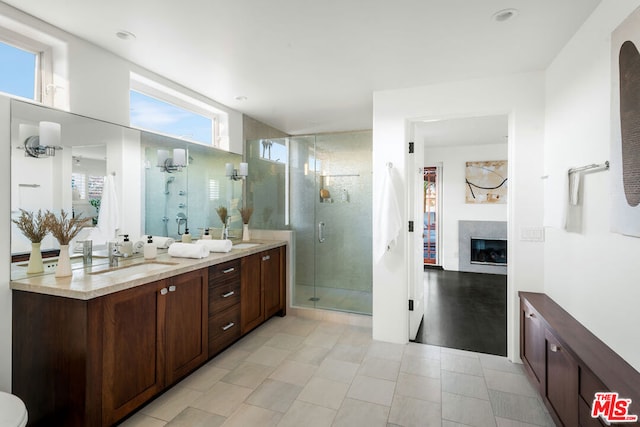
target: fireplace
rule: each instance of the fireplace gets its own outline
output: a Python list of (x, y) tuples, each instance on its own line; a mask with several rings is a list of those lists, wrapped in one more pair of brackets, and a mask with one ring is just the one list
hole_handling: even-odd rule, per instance
[(459, 267), (458, 271), (467, 272), (495, 274), (507, 274), (507, 221), (474, 221), (462, 220), (457, 224), (459, 225), (458, 236), (458, 257)]
[(507, 239), (485, 238), (477, 238), (471, 237), (470, 256), (470, 261), (472, 264), (495, 265), (507, 265)]

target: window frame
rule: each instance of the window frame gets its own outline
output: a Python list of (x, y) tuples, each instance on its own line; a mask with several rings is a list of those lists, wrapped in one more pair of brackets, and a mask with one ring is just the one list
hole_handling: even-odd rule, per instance
[[(204, 145), (219, 149), (228, 150), (228, 125), (229, 117), (228, 113), (196, 99), (179, 91), (136, 73), (130, 72), (130, 79), (129, 92), (134, 91), (168, 104), (198, 115), (211, 119), (212, 124), (211, 135), (211, 143), (184, 138), (179, 138)], [(152, 129), (143, 129), (158, 133), (162, 133)], [(177, 138), (180, 136), (174, 135), (168, 135)], [(130, 123), (131, 127), (137, 128)], [(131, 118), (131, 112), (128, 117)]]
[(48, 45), (0, 26), (0, 42), (21, 50), (34, 54), (36, 61), (34, 73), (34, 99), (27, 98), (14, 94), (6, 92), (1, 92), (12, 98), (24, 99), (41, 103), (48, 106), (53, 106), (53, 98), (55, 91), (55, 86), (53, 83), (53, 48)]

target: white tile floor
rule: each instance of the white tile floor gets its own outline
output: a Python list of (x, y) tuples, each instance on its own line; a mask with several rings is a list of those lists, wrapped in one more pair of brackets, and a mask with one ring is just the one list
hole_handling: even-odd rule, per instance
[(288, 315), (284, 318), (274, 317), (212, 360), (124, 422), (126, 427), (283, 426), (305, 427), (326, 426), (436, 426), (451, 427), (460, 426), (503, 427), (554, 426), (541, 401), (525, 376), (521, 365), (510, 363), (506, 358), (412, 343), (403, 345), (372, 341), (370, 328)]

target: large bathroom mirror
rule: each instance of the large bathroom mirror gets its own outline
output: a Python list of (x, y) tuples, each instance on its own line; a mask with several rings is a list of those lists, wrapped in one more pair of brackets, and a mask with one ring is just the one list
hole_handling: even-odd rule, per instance
[[(231, 215), (231, 232), (242, 229), (237, 208), (242, 204), (242, 181), (233, 181), (225, 176), (225, 164), (230, 163), (237, 169), (242, 156), (207, 146), (114, 124), (17, 100), (11, 100), (11, 218), (17, 219), (22, 209), (32, 212), (49, 210), (56, 213), (63, 209), (71, 215), (91, 218), (91, 224), (80, 232), (70, 246), (72, 266), (83, 269), (81, 242), (92, 239), (94, 251), (93, 264), (107, 263), (106, 242), (127, 233), (135, 244), (145, 235), (166, 236), (178, 240), (188, 227), (196, 239), (206, 227), (212, 229), (212, 235), (222, 224), (215, 210), (223, 205)], [(31, 243), (12, 222), (11, 228), (12, 279), (25, 276)], [(59, 250), (58, 241), (48, 234), (40, 245), (43, 256), (55, 259)], [(176, 155), (185, 160), (172, 159)], [(174, 163), (184, 163), (177, 168)]]

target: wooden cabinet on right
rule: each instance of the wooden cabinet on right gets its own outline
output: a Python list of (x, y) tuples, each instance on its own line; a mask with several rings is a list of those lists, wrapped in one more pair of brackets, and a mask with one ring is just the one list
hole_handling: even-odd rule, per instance
[(285, 270), (285, 246), (242, 257), (241, 270), (241, 331), (243, 335), (258, 326), (273, 315), (278, 313), (283, 317), (286, 313)]
[(629, 414), (640, 415), (640, 374), (623, 359), (545, 294), (525, 292), (520, 292), (520, 353), (528, 376), (542, 397), (555, 423), (559, 426), (597, 427), (606, 425), (602, 417), (606, 418), (608, 413), (614, 417), (613, 406), (608, 409), (604, 404), (599, 418), (592, 417), (592, 406), (596, 392), (618, 392), (620, 399), (629, 399), (633, 402), (629, 408)]

